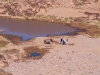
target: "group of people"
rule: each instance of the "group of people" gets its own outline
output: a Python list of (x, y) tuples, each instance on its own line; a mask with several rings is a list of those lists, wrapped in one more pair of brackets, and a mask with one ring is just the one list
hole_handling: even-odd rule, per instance
[(64, 40), (62, 37), (60, 40), (60, 42), (64, 45), (68, 44), (68, 39)]
[[(62, 37), (60, 40), (60, 43), (64, 45), (68, 44), (68, 39), (64, 40)], [(44, 40), (44, 44), (52, 44), (53, 42), (54, 41), (50, 38), (49, 40)]]
[(44, 44), (52, 44), (53, 42), (53, 40), (51, 39), (46, 39), (48, 40), (44, 40)]

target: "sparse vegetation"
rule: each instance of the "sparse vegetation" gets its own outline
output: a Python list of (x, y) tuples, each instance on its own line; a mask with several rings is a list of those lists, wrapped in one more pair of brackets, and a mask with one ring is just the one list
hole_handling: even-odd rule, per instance
[(0, 51), (0, 53), (5, 54), (6, 54), (6, 51)]
[(42, 14), (37, 15), (38, 18), (43, 18), (45, 16)]
[(68, 18), (72, 20), (73, 18), (74, 17), (70, 17)]
[(60, 17), (58, 17), (54, 15), (47, 15), (43, 17), (43, 19), (44, 17), (46, 21), (49, 21), (52, 22), (50, 21), (55, 22), (66, 22), (70, 19), (67, 18), (63, 19)]
[(84, 8), (80, 7), (76, 7), (76, 9), (82, 10)]
[(97, 38), (95, 39), (99, 38), (100, 35), (95, 35), (94, 38)]
[(65, 18), (65, 21), (68, 21), (68, 18)]
[(97, 22), (86, 20), (88, 21), (84, 21), (84, 24), (96, 25), (100, 27), (100, 21), (97, 21)]
[(4, 47), (9, 43), (7, 41), (0, 41), (0, 47)]
[(88, 20), (84, 23), (90, 24), (89, 23), (93, 22)]
[(29, 18), (25, 16), (23, 17), (28, 20), (29, 20)]
[(96, 25), (100, 27), (100, 21), (95, 23), (97, 24)]
[(50, 15), (46, 15), (46, 16), (42, 14), (37, 15), (37, 18), (42, 19), (45, 21), (49, 21), (56, 22), (60, 19), (57, 19), (57, 16), (53, 15), (52, 16)]

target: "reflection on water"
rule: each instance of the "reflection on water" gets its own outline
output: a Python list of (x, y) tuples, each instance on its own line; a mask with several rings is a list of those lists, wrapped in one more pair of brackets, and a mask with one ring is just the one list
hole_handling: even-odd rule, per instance
[(66, 25), (66, 26), (59, 24), (44, 22), (34, 21), (30, 20), (26, 20), (16, 19), (4, 18), (0, 18), (0, 29), (4, 29), (6, 31), (2, 33), (7, 34), (11, 34), (21, 36), (23, 40), (27, 40), (31, 38), (37, 37), (41, 37), (46, 36), (53, 34), (53, 35), (56, 34), (57, 35), (64, 34), (75, 31), (75, 28), (70, 27)]

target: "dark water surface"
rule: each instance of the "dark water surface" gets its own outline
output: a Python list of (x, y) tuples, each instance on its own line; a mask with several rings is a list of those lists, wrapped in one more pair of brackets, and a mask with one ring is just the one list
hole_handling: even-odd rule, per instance
[(30, 57), (34, 57), (42, 55), (39, 53), (33, 52), (30, 56)]
[(50, 35), (60, 35), (76, 31), (76, 29), (68, 26), (66, 25), (67, 26), (64, 25), (52, 23), (44, 22), (36, 21), (28, 20), (14, 19), (0, 17), (0, 29), (2, 29), (6, 31), (2, 33), (7, 34), (17, 35), (22, 37), (22, 40), (26, 40), (36, 37), (42, 37)]

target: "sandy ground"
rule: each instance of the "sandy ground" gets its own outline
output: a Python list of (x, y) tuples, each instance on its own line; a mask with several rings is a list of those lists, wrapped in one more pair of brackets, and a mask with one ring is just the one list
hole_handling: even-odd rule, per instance
[[(88, 16), (82, 13), (80, 13), (82, 10), (75, 9), (73, 8), (60, 7), (58, 8), (54, 8), (50, 10), (46, 11), (48, 12), (42, 13), (40, 14), (48, 15), (53, 15), (66, 18), (71, 17), (86, 17)], [(37, 13), (39, 14), (41, 13)], [(58, 12), (59, 12), (59, 13), (58, 14)]]
[[(55, 6), (51, 8), (46, 8), (47, 11), (41, 10), (43, 11), (37, 11), (39, 12), (35, 15), (43, 14), (44, 15), (54, 15), (60, 17), (66, 18), (73, 17), (73, 18), (76, 17), (87, 17), (89, 16), (83, 13), (86, 12), (86, 11), (92, 13), (99, 13), (100, 15), (100, 2), (98, 1), (97, 3), (91, 2), (90, 4), (86, 4), (81, 6), (76, 7), (71, 5), (73, 5), (73, 4), (72, 0), (71, 1), (67, 0), (66, 2), (66, 0), (62, 0), (61, 4), (64, 3), (61, 7), (59, 4), (59, 7)], [(24, 6), (22, 1), (21, 0), (17, 2), (19, 3), (17, 4), (21, 5), (21, 8), (19, 10), (21, 11), (25, 9), (25, 10), (30, 8), (28, 5)], [(25, 17), (24, 16), (20, 17), (18, 16), (14, 16), (8, 15), (8, 13), (4, 14), (5, 15), (1, 14), (0, 15), (1, 16), (7, 16), (12, 18), (16, 18), (25, 19)], [(5, 11), (5, 9), (0, 9), (0, 13), (1, 12)], [(31, 7), (33, 11), (35, 9)], [(57, 1), (60, 2), (60, 0)]]
[[(52, 37), (55, 42), (57, 43), (49, 44), (50, 45), (44, 44), (44, 39), (51, 38), (49, 37), (43, 37), (37, 38), (34, 40), (30, 40), (32, 41), (28, 43), (24, 43), (20, 45), (22, 46), (18, 46), (11, 44), (10, 44), (6, 47), (5, 48), (1, 48), (1, 50), (12, 49), (14, 48), (19, 49), (21, 50), (23, 47), (34, 46), (39, 46), (41, 48), (46, 48), (48, 47), (52, 49), (48, 50), (51, 52), (46, 54), (41, 59), (37, 60), (29, 59), (31, 60), (26, 60), (26, 62), (15, 62), (9, 63), (9, 67), (6, 67), (4, 70), (13, 74), (14, 75), (100, 75), (100, 38), (90, 38), (86, 35), (79, 35), (75, 36), (60, 36)], [(83, 12), (87, 11), (89, 12), (100, 13), (100, 10), (97, 9), (100, 8), (100, 3), (96, 4), (93, 5), (95, 6), (90, 5), (86, 5), (81, 9), (77, 9), (68, 7), (69, 8), (62, 7), (50, 9), (49, 8), (47, 12), (41, 12), (37, 14), (51, 15), (55, 15), (61, 17), (83, 17), (81, 16), (85, 17), (88, 16), (82, 13)], [(63, 37), (64, 39), (68, 38), (69, 40), (69, 44), (65, 45), (60, 44), (60, 38)], [(7, 14), (5, 15), (0, 15), (1, 16), (8, 16)], [(14, 18), (21, 18), (19, 17), (11, 17)], [(0, 8), (0, 11), (4, 11), (5, 10), (1, 10)], [(71, 46), (70, 44), (75, 44)], [(93, 8), (89, 8), (92, 6)], [(24, 9), (24, 6), (23, 8), (20, 9)], [(84, 7), (84, 10), (81, 10), (83, 9)]]
[[(55, 42), (56, 40), (56, 43), (50, 44), (43, 44), (43, 40), (51, 37), (47, 37), (37, 38), (36, 39), (32, 41), (32, 40), (30, 41), (34, 43), (33, 46), (35, 46), (35, 45), (40, 47), (41, 48), (51, 47), (50, 52), (50, 53), (45, 54), (42, 58), (38, 60), (34, 60), (32, 59), (28, 60), (25, 62), (13, 62), (11, 65), (10, 63), (8, 68), (7, 66), (5, 69), (5, 71), (12, 73), (14, 75), (100, 75), (100, 38), (90, 38), (86, 35), (79, 35), (75, 36), (61, 36), (52, 37)], [(68, 38), (69, 39), (69, 43), (66, 45), (64, 45), (60, 44), (60, 38), (63, 37), (64, 39)], [(75, 45), (69, 45), (73, 43)]]

